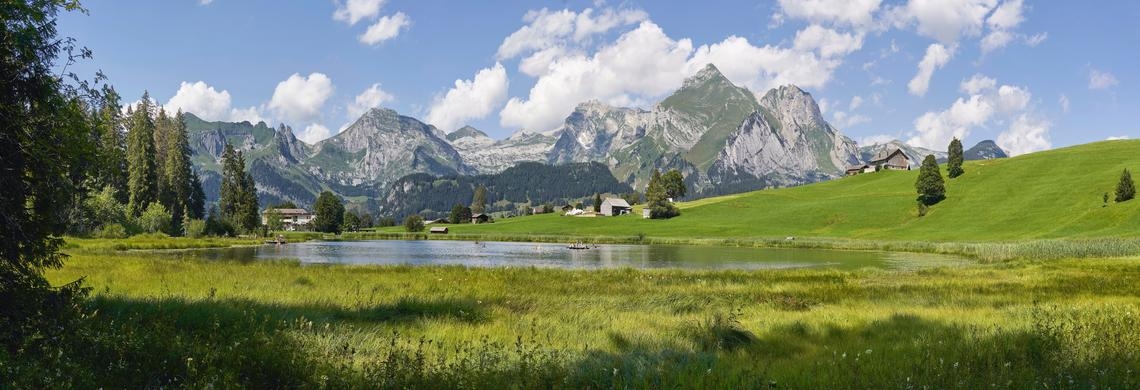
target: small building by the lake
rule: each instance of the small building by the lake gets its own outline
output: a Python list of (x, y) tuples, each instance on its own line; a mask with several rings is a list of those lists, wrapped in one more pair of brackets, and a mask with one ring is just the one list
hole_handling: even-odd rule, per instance
[(447, 234), (449, 230), (449, 228), (444, 226), (436, 226), (430, 228), (429, 231), (432, 234)]
[(601, 203), (600, 211), (602, 215), (613, 216), (621, 215), (630, 213), (632, 207), (624, 199), (618, 198), (607, 198)]
[(472, 214), (471, 220), (473, 224), (479, 224), (486, 223), (490, 221), (490, 216), (482, 213)]
[(282, 228), (287, 231), (306, 230), (313, 219), (313, 215), (304, 209), (296, 208), (279, 208), (275, 209), (271, 208), (262, 212), (262, 225), (268, 225), (269, 212), (276, 211), (280, 216), (282, 224)]

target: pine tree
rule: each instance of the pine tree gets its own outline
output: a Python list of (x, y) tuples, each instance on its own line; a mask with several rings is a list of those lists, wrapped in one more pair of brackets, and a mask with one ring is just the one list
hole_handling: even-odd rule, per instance
[(1120, 177), (1115, 193), (1115, 202), (1122, 202), (1130, 200), (1135, 197), (1136, 189), (1128, 169), (1124, 169)]
[(190, 160), (191, 151), (185, 127), (183, 114), (180, 109), (169, 125), (169, 132), (166, 136), (167, 147), (165, 148), (166, 160), (162, 182), (165, 182), (165, 201), (163, 202), (172, 213), (175, 224), (172, 231), (177, 232), (183, 231), (179, 225), (182, 220), (182, 213), (189, 210), (194, 185), (192, 181), (194, 177)]
[(936, 204), (945, 198), (945, 191), (944, 182), (937, 161), (933, 155), (927, 155), (922, 162), (919, 175), (916, 180), (915, 187), (918, 194), (918, 201), (927, 206)]
[(157, 106), (158, 111), (154, 123), (155, 125), (153, 135), (154, 139), (155, 161), (155, 168), (157, 179), (156, 184), (158, 200), (170, 210), (173, 203), (171, 185), (168, 181), (166, 176), (167, 170), (166, 166), (167, 162), (167, 158), (171, 146), (169, 142), (172, 124), (172, 120), (167, 114), (162, 106)]
[(487, 201), (486, 197), (487, 193), (487, 189), (484, 185), (480, 185), (475, 189), (473, 199), (470, 206), (471, 212), (477, 214), (485, 213), (485, 209)]
[(964, 159), (962, 142), (955, 136), (950, 143), (948, 149), (948, 177), (951, 179), (958, 177), (965, 173), (965, 172), (962, 166)]
[(593, 207), (595, 212), (601, 212), (601, 206), (602, 200), (600, 194), (601, 193), (596, 193), (594, 199)]
[(103, 89), (104, 100), (103, 104), (96, 113), (96, 125), (99, 131), (98, 147), (96, 151), (98, 155), (96, 165), (92, 172), (93, 188), (100, 188), (109, 187), (114, 191), (115, 199), (124, 204), (128, 201), (127, 184), (128, 180), (127, 147), (126, 137), (123, 131), (124, 120), (121, 111), (120, 97), (112, 87), (106, 86)]
[(157, 200), (157, 177), (155, 161), (154, 129), (155, 125), (151, 115), (151, 101), (148, 93), (144, 92), (142, 99), (134, 111), (130, 121), (127, 150), (128, 172), (128, 211), (131, 216), (136, 217), (142, 214), (149, 204)]
[(245, 161), (241, 152), (234, 150), (231, 145), (226, 144), (222, 157), (222, 180), (219, 196), (219, 203), (221, 218), (235, 227), (245, 232), (251, 232), (260, 225), (258, 200), (253, 176), (245, 173)]

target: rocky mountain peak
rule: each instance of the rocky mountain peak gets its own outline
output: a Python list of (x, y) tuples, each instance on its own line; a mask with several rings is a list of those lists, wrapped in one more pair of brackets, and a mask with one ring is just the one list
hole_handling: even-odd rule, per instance
[(715, 65), (709, 63), (694, 75), (684, 80), (682, 87), (682, 89), (699, 87), (709, 84), (732, 85), (731, 81), (728, 80)]
[(1008, 157), (1008, 153), (1001, 148), (992, 140), (983, 140), (963, 153), (965, 160), (982, 160)]
[(475, 139), (484, 138), (490, 138), (487, 134), (469, 125), (467, 125), (451, 133), (447, 134), (446, 139), (453, 142), (460, 139), (467, 138), (477, 138)]

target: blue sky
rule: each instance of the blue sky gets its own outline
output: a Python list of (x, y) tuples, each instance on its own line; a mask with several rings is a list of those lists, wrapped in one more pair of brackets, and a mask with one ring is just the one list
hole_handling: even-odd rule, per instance
[(1140, 1), (1079, 2), (1018, 0), (858, 0), (653, 2), (649, 1), (444, 1), (370, 0), (293, 2), (220, 0), (148, 1), (88, 1), (89, 14), (62, 14), (58, 30), (94, 50), (95, 58), (76, 69), (89, 74), (101, 68), (128, 102), (138, 100), (144, 90), (167, 108), (181, 108), (212, 120), (260, 120), (291, 125), (302, 139), (313, 142), (337, 133), (370, 106), (385, 106), (432, 123), (449, 132), (468, 123), (499, 139), (519, 130), (544, 131), (555, 129), (578, 102), (593, 99), (616, 105), (650, 108), (708, 62), (714, 63), (735, 83), (762, 95), (767, 88), (792, 82), (816, 97), (828, 121), (862, 144), (895, 138), (943, 151), (951, 136), (963, 137), (967, 146), (987, 138), (1016, 154), (1118, 137), (1140, 137), (1136, 86), (1140, 79), (1140, 52), (1135, 47)]

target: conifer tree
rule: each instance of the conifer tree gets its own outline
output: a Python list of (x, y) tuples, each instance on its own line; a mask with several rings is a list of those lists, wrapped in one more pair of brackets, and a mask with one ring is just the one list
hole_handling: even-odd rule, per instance
[(945, 191), (944, 182), (937, 161), (933, 155), (927, 155), (922, 162), (919, 175), (916, 180), (915, 187), (918, 194), (918, 201), (922, 204), (927, 206), (936, 204), (945, 198)]
[(157, 115), (154, 121), (154, 130), (155, 168), (157, 179), (156, 184), (158, 199), (170, 210), (170, 206), (173, 202), (171, 198), (172, 194), (169, 183), (166, 176), (166, 171), (167, 158), (171, 146), (169, 142), (172, 124), (172, 120), (167, 114), (162, 106), (157, 106)]
[(956, 136), (950, 143), (948, 149), (948, 177), (951, 179), (955, 178), (964, 174), (964, 170), (962, 166), (964, 160), (962, 143)]
[(183, 231), (179, 225), (183, 219), (183, 212), (189, 210), (190, 202), (194, 185), (190, 157), (191, 152), (184, 122), (184, 115), (180, 109), (169, 125), (169, 132), (166, 136), (167, 145), (165, 148), (166, 162), (163, 166), (164, 170), (163, 178), (165, 193), (163, 202), (172, 213), (175, 226), (170, 231), (177, 232)]
[(1115, 193), (1115, 202), (1122, 202), (1130, 200), (1134, 198), (1136, 191), (1135, 186), (1128, 169), (1124, 169), (1120, 177)]
[(105, 86), (103, 90), (104, 102), (95, 115), (95, 123), (98, 128), (99, 134), (96, 165), (92, 171), (93, 188), (100, 188), (109, 187), (113, 190), (115, 199), (124, 205), (128, 200), (127, 184), (128, 180), (127, 166), (127, 146), (126, 137), (123, 131), (124, 120), (121, 111), (120, 97), (111, 86)]
[(477, 214), (485, 213), (485, 209), (487, 201), (486, 196), (487, 188), (483, 185), (479, 185), (474, 192), (473, 199), (471, 203), (470, 208), (472, 213)]
[(595, 212), (601, 212), (601, 207), (602, 199), (600, 195), (600, 193), (596, 193), (594, 199), (593, 207)]
[(151, 101), (148, 93), (145, 91), (141, 101), (137, 106), (130, 119), (127, 150), (128, 172), (128, 211), (131, 216), (136, 217), (142, 214), (149, 204), (157, 200), (157, 177), (155, 159), (154, 133), (155, 125), (150, 115), (151, 109)]
[(242, 153), (233, 149), (232, 145), (226, 144), (222, 158), (223, 169), (219, 197), (219, 206), (222, 219), (245, 232), (250, 232), (257, 228), (260, 223), (258, 200), (253, 176), (244, 172), (245, 162)]

